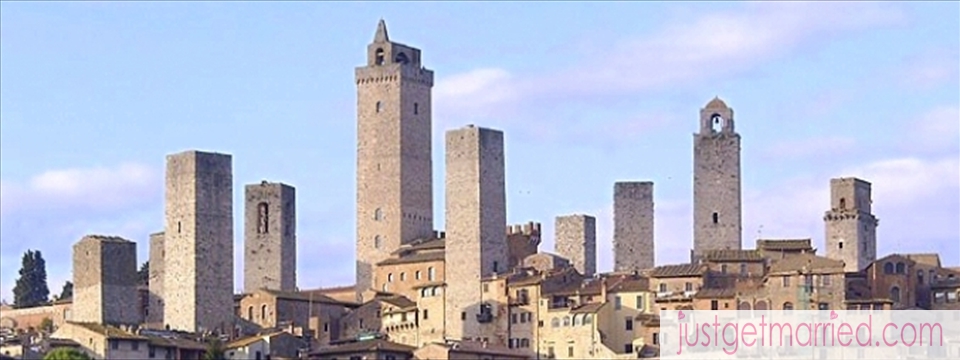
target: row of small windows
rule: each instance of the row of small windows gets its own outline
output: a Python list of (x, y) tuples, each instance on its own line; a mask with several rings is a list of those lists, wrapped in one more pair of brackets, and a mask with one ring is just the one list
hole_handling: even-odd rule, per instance
[(551, 327), (556, 328), (561, 326), (565, 327), (589, 325), (593, 323), (593, 314), (577, 314), (572, 317), (570, 316), (565, 316), (562, 318), (556, 317), (551, 320)]
[[(267, 304), (266, 306), (265, 304), (261, 306), (260, 311), (260, 319), (264, 321), (267, 317)], [(253, 321), (254, 312), (254, 308), (253, 306), (249, 306), (247, 310), (247, 320), (249, 321)]]
[[(385, 61), (385, 52), (383, 48), (378, 48), (375, 52), (375, 65), (384, 65)], [(394, 62), (401, 64), (406, 64), (410, 62), (408, 57), (404, 52), (399, 52), (394, 58)]]
[[(642, 295), (637, 295), (635, 301), (635, 308), (639, 310), (643, 310), (645, 308), (644, 303), (644, 299)], [(616, 296), (614, 299), (614, 309), (619, 311), (622, 307), (622, 300), (620, 296)], [(665, 287), (665, 284), (661, 284), (661, 287)]]
[[(377, 113), (380, 113), (383, 109), (383, 104), (381, 101), (377, 101), (375, 107)], [(413, 111), (415, 115), (419, 115), (419, 103), (414, 103), (414, 106)]]
[[(832, 283), (832, 275), (817, 275), (816, 278), (818, 282), (818, 286), (830, 286)], [(804, 277), (804, 286), (813, 286), (814, 282), (814, 275), (810, 274), (806, 274)], [(783, 287), (791, 287), (791, 276), (785, 276), (781, 278)]]
[[(689, 292), (694, 290), (693, 284), (690, 282), (686, 282), (684, 285), (684, 291), (685, 291)], [(666, 283), (663, 283), (659, 284), (659, 292), (663, 293), (668, 291)]]
[[(427, 281), (434, 281), (435, 277), (435, 270), (432, 266), (427, 269)], [(415, 280), (421, 280), (422, 276), (422, 271), (418, 270), (414, 273)], [(402, 271), (399, 275), (399, 281), (406, 281), (406, 273)], [(394, 282), (394, 273), (388, 273), (387, 282)]]
[(960, 291), (955, 292), (934, 292), (934, 302), (938, 304), (947, 303), (957, 303), (960, 298)]
[(530, 346), (530, 340), (527, 338), (510, 338), (508, 344), (509, 348), (529, 348)]

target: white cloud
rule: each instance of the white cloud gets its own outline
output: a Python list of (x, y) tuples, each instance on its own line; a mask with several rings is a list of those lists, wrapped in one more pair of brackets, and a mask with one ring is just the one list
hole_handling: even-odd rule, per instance
[[(710, 13), (694, 19), (678, 18), (660, 30), (641, 39), (624, 41), (616, 46), (585, 55), (583, 60), (570, 68), (529, 77), (512, 76), (504, 69), (483, 69), (443, 78), (438, 82), (438, 98), (453, 104), (473, 104), (479, 109), (489, 109), (494, 104), (508, 104), (534, 97), (548, 97), (553, 98), (593, 94), (620, 93), (673, 87), (713, 80), (752, 68), (758, 64), (791, 52), (807, 42), (833, 37), (835, 33), (898, 23), (902, 18), (901, 14), (883, 4), (851, 3), (778, 3), (752, 3), (739, 10)], [(438, 102), (442, 107), (449, 104)]]
[(44, 211), (58, 209), (116, 209), (155, 200), (163, 192), (161, 175), (150, 167), (140, 164), (128, 163), (113, 167), (78, 168), (48, 171), (33, 177), (25, 183), (17, 183), (5, 181), (0, 182), (2, 189), (0, 193), (0, 214), (7, 216), (14, 212), (36, 210)]
[(927, 51), (905, 60), (899, 73), (900, 78), (905, 85), (915, 88), (930, 88), (949, 83), (957, 84), (960, 79), (960, 69), (957, 65), (960, 61), (960, 52), (955, 49), (935, 49)]
[(960, 150), (960, 107), (955, 106), (942, 106), (931, 110), (909, 123), (907, 147), (912, 150), (929, 151), (935, 152), (944, 151), (955, 154)]
[(780, 160), (787, 159), (808, 158), (814, 156), (832, 153), (842, 152), (853, 148), (856, 142), (853, 138), (836, 136), (820, 137), (796, 140), (781, 140), (770, 146), (763, 154), (767, 158)]

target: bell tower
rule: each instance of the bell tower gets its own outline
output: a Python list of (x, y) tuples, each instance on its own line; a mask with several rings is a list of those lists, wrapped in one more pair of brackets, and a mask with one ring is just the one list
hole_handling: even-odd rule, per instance
[(732, 249), (740, 250), (742, 229), (741, 214), (741, 192), (740, 135), (734, 131), (734, 111), (716, 96), (700, 112), (700, 123), (699, 132), (694, 135), (694, 247), (692, 257), (693, 262), (706, 250)]

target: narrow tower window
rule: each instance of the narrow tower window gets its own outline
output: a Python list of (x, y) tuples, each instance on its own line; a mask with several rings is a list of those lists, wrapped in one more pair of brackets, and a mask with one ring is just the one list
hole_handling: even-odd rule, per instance
[(713, 224), (718, 224), (718, 214), (719, 213), (715, 212), (712, 214), (712, 218)]
[(268, 205), (265, 201), (258, 204), (258, 231), (257, 229), (258, 234), (266, 234), (268, 231), (269, 214), (268, 213)]
[(839, 201), (839, 207), (841, 210), (845, 210), (846, 208), (846, 203), (845, 198), (841, 198)]
[(374, 241), (374, 246), (377, 250), (378, 249), (381, 247), (381, 239), (380, 235), (376, 235)]
[(724, 121), (723, 117), (718, 114), (714, 114), (711, 118), (711, 127), (714, 133), (715, 132), (719, 132), (723, 129)]
[(378, 48), (375, 53), (375, 64), (378, 65), (383, 65), (384, 61), (384, 51), (382, 48)]
[(379, 113), (381, 112), (382, 108), (382, 103), (379, 101), (377, 101), (376, 104), (376, 112)]
[(419, 114), (419, 105), (418, 103), (414, 103), (414, 115)]
[(378, 221), (382, 220), (383, 217), (382, 210), (381, 208), (377, 208), (375, 211), (374, 216), (374, 220)]

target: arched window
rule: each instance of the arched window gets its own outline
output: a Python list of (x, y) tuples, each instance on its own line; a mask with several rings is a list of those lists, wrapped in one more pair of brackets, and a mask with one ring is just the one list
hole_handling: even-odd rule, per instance
[(428, 270), (428, 281), (434, 281), (435, 277), (435, 272), (433, 267), (429, 267)]
[(583, 323), (585, 325), (587, 325), (592, 324), (593, 320), (593, 315), (591, 314), (587, 314), (584, 316)]
[(379, 101), (377, 101), (376, 104), (376, 112), (379, 113), (382, 111), (382, 103)]
[(376, 208), (374, 212), (374, 220), (379, 221), (383, 219), (383, 215), (382, 210), (381, 208)]
[(375, 64), (378, 65), (383, 65), (384, 61), (384, 51), (382, 48), (378, 48), (375, 53)]
[(712, 218), (713, 224), (718, 224), (718, 213), (715, 212), (712, 214)]
[(760, 301), (758, 301), (755, 306), (755, 309), (759, 311), (764, 311), (768, 309), (767, 302), (762, 300)]
[(253, 319), (253, 313), (254, 309), (253, 306), (249, 306), (248, 309), (247, 315), (247, 319), (248, 321), (252, 321)]
[(720, 132), (722, 129), (724, 124), (724, 120), (722, 116), (718, 114), (713, 114), (711, 117), (711, 129), (715, 132)]
[(431, 292), (433, 296), (439, 295), (438, 294), (438, 289), (440, 288), (436, 287), (432, 287), (434, 288), (431, 288)]
[(921, 284), (921, 286), (924, 282), (924, 274), (923, 270), (918, 270), (917, 273), (917, 278), (918, 284)]
[(793, 304), (790, 302), (784, 302), (782, 306), (782, 309), (785, 311), (792, 311), (794, 308)]
[(422, 289), (421, 290), (421, 297), (428, 297), (428, 288), (424, 288)]
[(905, 264), (902, 262), (898, 262), (896, 265), (896, 273), (899, 274), (904, 274), (905, 272)]
[(551, 322), (551, 326), (555, 328), (560, 326), (560, 319), (558, 318), (553, 318)]
[(414, 115), (419, 114), (419, 105), (418, 103), (414, 103)]
[(574, 315), (573, 320), (573, 326), (580, 326), (582, 322), (581, 321), (581, 315)]
[(896, 286), (895, 286), (891, 288), (890, 292), (890, 296), (891, 300), (895, 303), (900, 303), (901, 299), (900, 288)]
[(884, 273), (887, 274), (893, 274), (894, 272), (894, 267), (893, 263), (889, 263), (889, 262), (884, 264)]
[(260, 202), (258, 205), (258, 226), (257, 230), (258, 234), (266, 234), (268, 231), (269, 216), (268, 211), (269, 211), (267, 202)]
[(405, 272), (401, 272), (400, 275), (400, 281), (405, 281), (406, 279)]
[(267, 316), (267, 305), (265, 304), (261, 306), (261, 320), (266, 320)]
[(402, 52), (401, 52), (396, 55), (395, 60), (396, 63), (405, 64), (406, 64), (410, 61), (409, 60), (406, 54)]
[(377, 250), (378, 249), (381, 247), (382, 240), (380, 235), (376, 235), (374, 239), (374, 246)]
[(846, 203), (845, 198), (841, 198), (839, 201), (839, 207), (841, 210), (845, 210), (846, 208)]
[(571, 324), (571, 320), (569, 316), (565, 316), (563, 319), (563, 326), (565, 327), (569, 327)]
[(388, 280), (386, 281), (390, 282), (393, 282), (393, 274), (391, 273), (388, 274)]
[(744, 302), (740, 302), (738, 306), (738, 310), (751, 310), (752, 308), (749, 302), (743, 301)]

